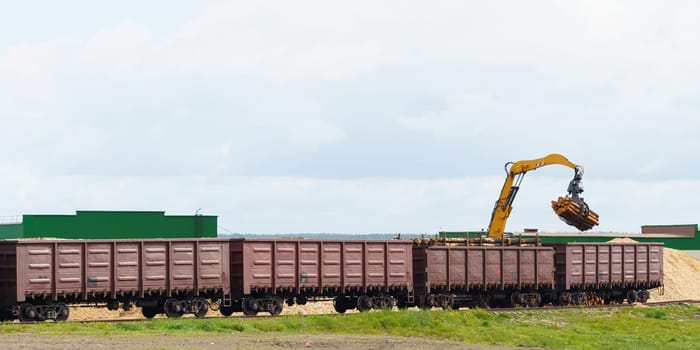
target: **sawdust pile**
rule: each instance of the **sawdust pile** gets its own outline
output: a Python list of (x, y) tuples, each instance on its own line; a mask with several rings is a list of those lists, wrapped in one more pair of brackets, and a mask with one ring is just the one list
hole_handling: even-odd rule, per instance
[(619, 237), (621, 238), (615, 238), (607, 242), (612, 243), (636, 243), (638, 242), (630, 238), (625, 238)]
[[(129, 311), (117, 310), (113, 311), (109, 310), (105, 307), (97, 307), (71, 306), (69, 320), (84, 320), (107, 319), (143, 319), (141, 309), (137, 307), (133, 307)], [(299, 314), (303, 315), (318, 314), (332, 314), (336, 313), (334, 309), (331, 301), (322, 301), (318, 302), (310, 302), (305, 305), (297, 305), (289, 306), (285, 305), (283, 310), (282, 315), (295, 315)], [(223, 317), (218, 311), (209, 310), (207, 317)], [(233, 317), (241, 317), (243, 313), (234, 313)], [(166, 318), (164, 314), (159, 314), (155, 318)], [(358, 312), (357, 310), (349, 310), (345, 313), (353, 313)], [(183, 318), (188, 317), (195, 317), (192, 315), (184, 315)], [(268, 315), (268, 313), (260, 313), (260, 315)]]

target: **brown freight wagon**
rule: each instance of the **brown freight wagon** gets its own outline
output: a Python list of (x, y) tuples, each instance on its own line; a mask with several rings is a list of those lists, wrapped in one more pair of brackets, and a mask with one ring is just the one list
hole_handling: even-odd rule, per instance
[(637, 301), (644, 303), (649, 297), (648, 289), (657, 288), (663, 286), (663, 243), (563, 243), (561, 244), (547, 244), (555, 249), (556, 283), (558, 302), (562, 304), (588, 304), (622, 302), (626, 299), (631, 303)]
[(69, 304), (89, 302), (106, 303), (109, 309), (128, 308), (134, 303), (142, 307), (144, 316), (150, 318), (159, 313), (164, 313), (170, 317), (179, 317), (188, 312), (200, 317), (207, 313), (209, 298), (226, 300), (225, 296), (230, 296), (228, 241), (211, 239), (154, 239), (150, 240), (16, 240), (0, 241), (0, 305), (4, 318), (18, 317), (23, 322), (49, 319), (64, 320), (68, 318)]
[(356, 308), (362, 311), (374, 308), (391, 308), (396, 301), (401, 305), (412, 302), (412, 242), (395, 240), (381, 241), (282, 239), (235, 239), (230, 241), (231, 284), (233, 301), (232, 307), (222, 307), (221, 312), (225, 315), (241, 310), (247, 315), (254, 315), (263, 310), (274, 315), (281, 313), (284, 301), (289, 305), (304, 304), (310, 299), (333, 298), (336, 311), (343, 313), (348, 309)]
[(552, 248), (541, 247), (499, 246), (418, 246), (414, 248), (413, 258), (415, 293), (418, 306), (422, 308), (437, 306), (445, 308), (458, 308), (464, 306), (478, 306), (483, 307), (508, 305), (539, 306), (554, 285), (554, 253)]

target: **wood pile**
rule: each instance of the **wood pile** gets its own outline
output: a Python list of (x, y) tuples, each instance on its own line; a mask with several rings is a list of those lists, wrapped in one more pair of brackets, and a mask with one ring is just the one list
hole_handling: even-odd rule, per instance
[(590, 229), (599, 224), (599, 218), (598, 214), (591, 210), (585, 202), (581, 201), (577, 201), (569, 197), (559, 197), (558, 200), (551, 202), (554, 212), (567, 224), (575, 227), (582, 231), (590, 230)]

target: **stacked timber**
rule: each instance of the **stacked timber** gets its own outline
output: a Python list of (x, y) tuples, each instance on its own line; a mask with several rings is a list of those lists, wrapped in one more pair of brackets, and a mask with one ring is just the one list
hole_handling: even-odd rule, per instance
[(419, 247), (436, 246), (509, 246), (513, 245), (524, 246), (540, 246), (541, 243), (538, 238), (509, 237), (499, 238), (490, 237), (468, 238), (450, 238), (436, 237), (434, 238), (419, 238), (413, 239), (414, 245)]
[(594, 226), (599, 224), (599, 218), (598, 214), (591, 210), (589, 208), (587, 204), (581, 200), (575, 200), (569, 197), (559, 197), (557, 201), (552, 201), (552, 207), (556, 214), (566, 223), (577, 228), (582, 231), (590, 230)]

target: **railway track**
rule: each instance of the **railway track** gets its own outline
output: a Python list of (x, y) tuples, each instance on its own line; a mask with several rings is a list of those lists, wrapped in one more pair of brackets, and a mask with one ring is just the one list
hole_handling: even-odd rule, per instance
[[(584, 307), (570, 306), (548, 306), (533, 308), (503, 308), (485, 309), (485, 311), (496, 313), (502, 313), (530, 311), (545, 311), (598, 309), (630, 307), (638, 306), (643, 304), (610, 304), (608, 305), (593, 305)], [(153, 319), (139, 318), (121, 318), (117, 319), (96, 319), (74, 320), (61, 321), (65, 323), (81, 323), (85, 324), (94, 323), (123, 323), (152, 322), (155, 320), (166, 320), (169, 318), (157, 318)], [(651, 307), (658, 306), (692, 304), (700, 304), (700, 300), (678, 300), (672, 301), (650, 302), (642, 305)], [(52, 321), (44, 322), (31, 322), (21, 323), (17, 321), (1, 324), (5, 326), (48, 323), (52, 323)], [(277, 316), (262, 315), (249, 317), (241, 315), (238, 315), (227, 318), (237, 318), (241, 319), (263, 317), (287, 317), (287, 315)], [(202, 320), (224, 318), (223, 316), (208, 316), (203, 318), (188, 317), (184, 319), (198, 320)], [(317, 314), (297, 314), (293, 317), (302, 317), (324, 315), (336, 315), (335, 313), (331, 314), (325, 313)]]

